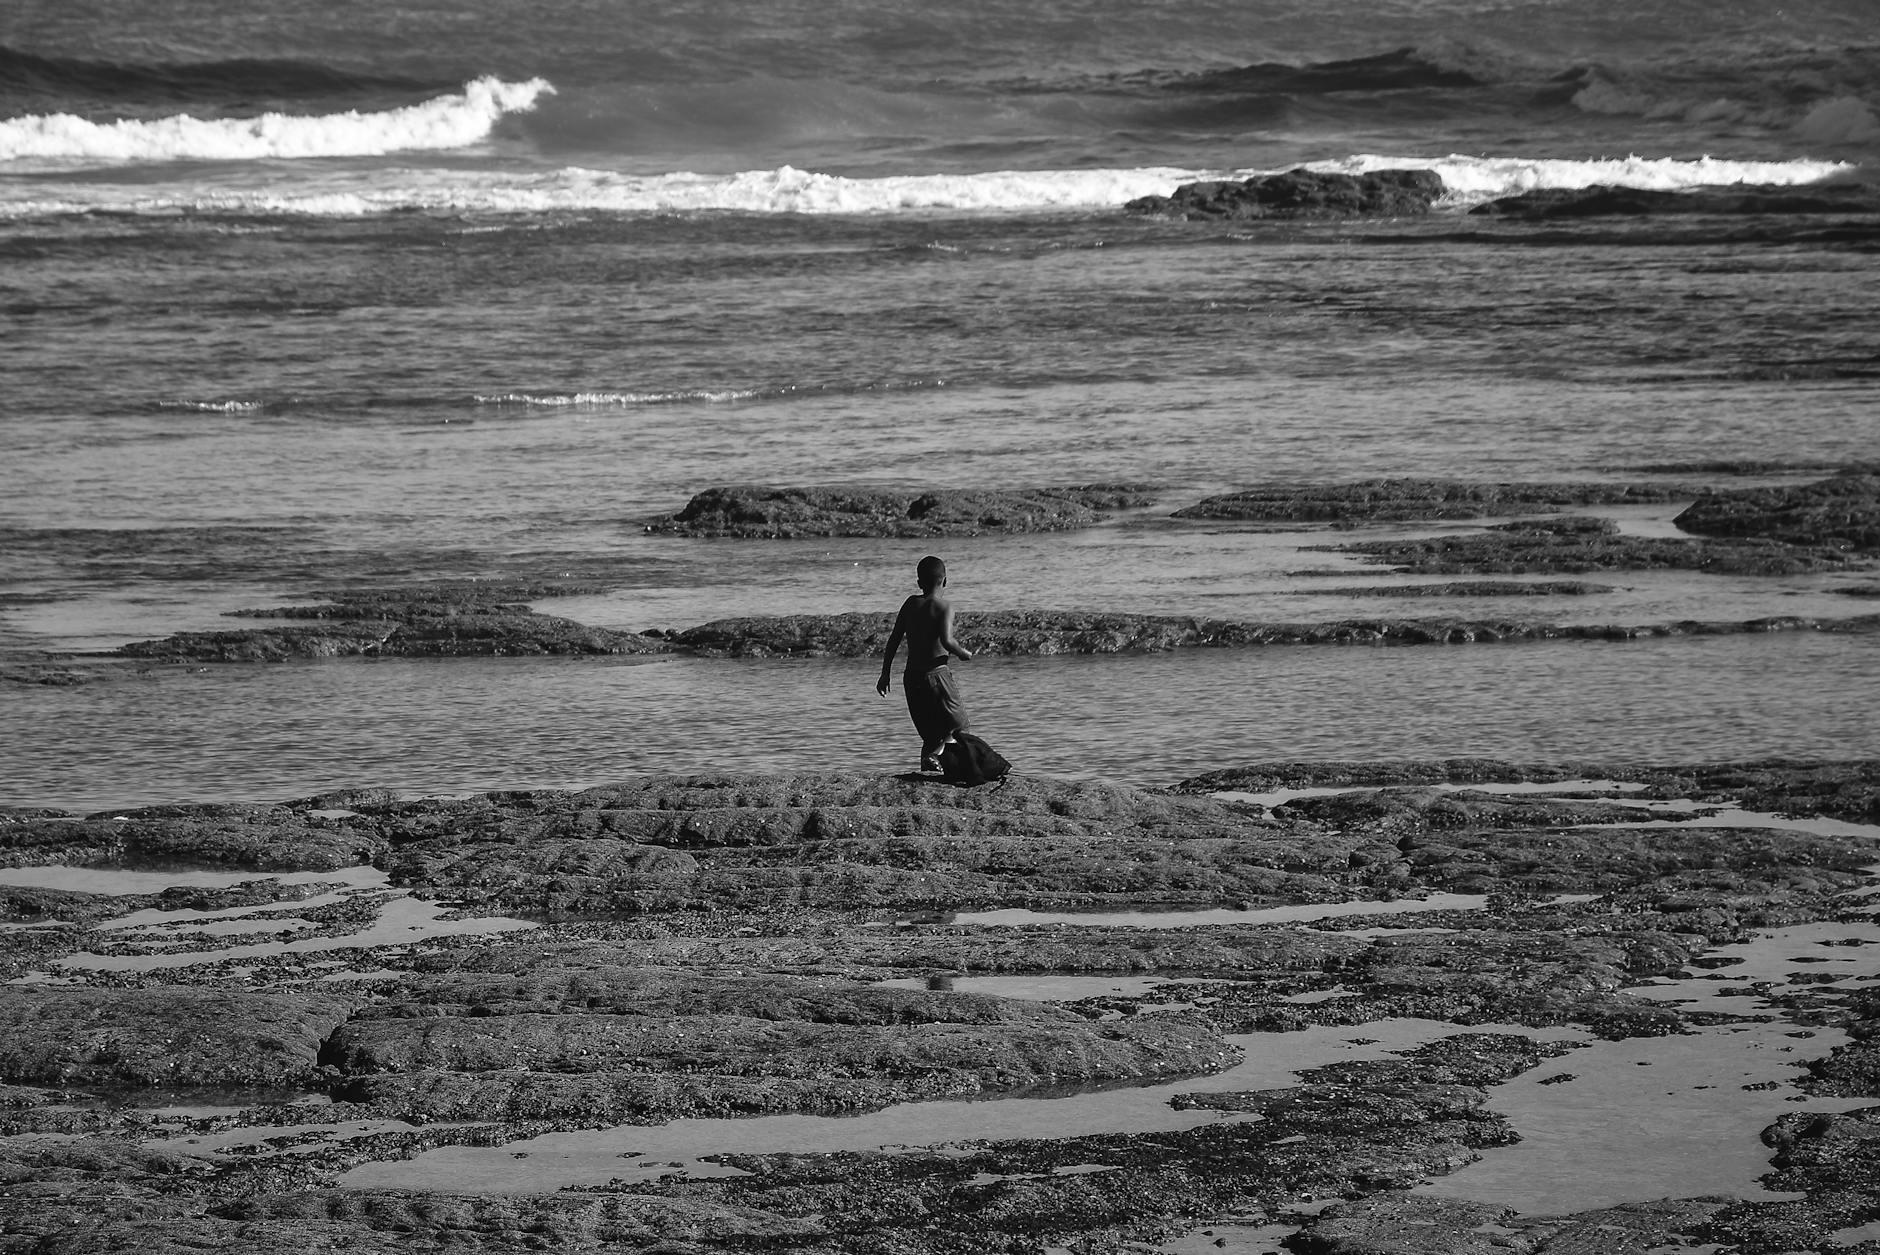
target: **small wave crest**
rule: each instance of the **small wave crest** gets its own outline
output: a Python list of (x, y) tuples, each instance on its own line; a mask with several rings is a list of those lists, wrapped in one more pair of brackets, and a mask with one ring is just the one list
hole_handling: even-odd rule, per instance
[(512, 83), (487, 76), (465, 84), (463, 90), (406, 107), (376, 112), (349, 111), (311, 116), (266, 113), (256, 117), (204, 119), (185, 114), (146, 120), (130, 119), (99, 123), (67, 113), (28, 116), (0, 121), (0, 162), (43, 161), (62, 163), (138, 163), (167, 161), (376, 156), (397, 151), (459, 149), (485, 140), (503, 115), (532, 109), (540, 97), (555, 90), (544, 78)]
[(185, 400), (172, 400), (158, 401), (155, 406), (159, 410), (210, 413), (234, 413), (258, 411), (264, 408), (264, 402), (249, 400), (228, 399), (211, 401)]
[(179, 104), (196, 101), (213, 105), (252, 100), (318, 99), (387, 91), (432, 93), (454, 85), (386, 75), (356, 73), (312, 62), (283, 59), (239, 58), (217, 61), (156, 64), (86, 60), (34, 55), (0, 44), (0, 101), (70, 101)]
[(474, 395), (476, 404), (536, 408), (631, 408), (647, 406), (695, 404), (719, 404), (755, 400), (772, 400), (811, 393), (835, 393), (904, 392), (947, 387), (944, 379), (914, 379), (885, 382), (838, 384), (787, 384), (768, 387), (675, 389), (658, 391), (626, 391), (524, 392)]
[(475, 403), (486, 405), (561, 408), (586, 407), (600, 408), (692, 403), (724, 403), (755, 398), (763, 394), (754, 389), (735, 389), (713, 390), (696, 389), (653, 392), (609, 391), (565, 393), (527, 393), (521, 392), (474, 396)]
[(1402, 48), (1391, 52), (1362, 58), (1314, 63), (1298, 66), (1276, 63), (1262, 63), (1180, 77), (1166, 84), (1171, 91), (1228, 91), (1267, 94), (1309, 95), (1360, 92), (1389, 92), (1428, 88), (1479, 87), (1478, 76), (1452, 57), (1451, 64), (1423, 49)]

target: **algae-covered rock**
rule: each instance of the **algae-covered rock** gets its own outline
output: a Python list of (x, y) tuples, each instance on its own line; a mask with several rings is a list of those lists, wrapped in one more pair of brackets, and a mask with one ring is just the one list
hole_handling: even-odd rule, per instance
[(1729, 1244), (1733, 1249), (1761, 1251), (1843, 1250), (1838, 1233), (1880, 1220), (1880, 1124), (1880, 1106), (1838, 1113), (1801, 1110), (1785, 1114), (1761, 1133), (1764, 1144), (1774, 1149), (1773, 1169), (1759, 1181), (1767, 1190), (1798, 1193), (1802, 1197), (1779, 1201), (1739, 1201), (1688, 1231), (1699, 1241)]
[(671, 648), (658, 638), (584, 625), (568, 619), (534, 612), (524, 602), (538, 598), (605, 591), (601, 585), (556, 580), (531, 582), (447, 581), (408, 586), (315, 592), (332, 600), (319, 604), (233, 611), (235, 617), (294, 620), (285, 626), (175, 634), (165, 639), (130, 643), (115, 651), (119, 656), (163, 661), (260, 662), (342, 657), (441, 657), (663, 653)]
[(405, 806), (374, 821), (393, 846), (384, 860), (396, 883), (426, 886), (482, 908), (558, 916), (765, 908), (936, 909), (1014, 905), (1096, 905), (1105, 901), (1219, 903), (1271, 897), (1290, 900), (1345, 896), (1350, 845), (1306, 831), (1280, 832), (1258, 809), (1209, 799), (1179, 798), (1110, 784), (1023, 779), (989, 791), (938, 789), (911, 780), (849, 776), (652, 777), (642, 784), (510, 800), (499, 795), (440, 808)]
[(361, 656), (400, 657), (638, 654), (666, 652), (670, 647), (663, 641), (633, 633), (587, 626), (567, 619), (518, 611), (387, 620), (347, 621), (287, 627), (178, 633), (164, 639), (129, 643), (116, 650), (121, 656), (166, 661), (231, 662), (275, 662), (293, 659)]
[(1152, 505), (1155, 490), (1147, 485), (1119, 484), (1001, 491), (940, 489), (917, 492), (855, 488), (738, 486), (709, 488), (693, 496), (680, 512), (648, 522), (647, 531), (680, 535), (753, 538), (854, 537), (941, 537), (1065, 530), (1089, 526), (1103, 519), (1105, 511)]
[(10, 1083), (106, 1086), (307, 1086), (314, 1083), (320, 1045), (350, 1012), (347, 1000), (280, 992), (259, 993), (179, 987), (139, 990), (0, 986), (0, 1079)]
[(175, 863), (272, 871), (331, 870), (368, 863), (385, 848), (372, 823), (256, 804), (179, 804), (96, 814), (79, 821), (62, 819), (24, 820), (0, 826), (0, 861), (19, 864)]
[(1673, 520), (1684, 531), (1710, 536), (1766, 538), (1800, 546), (1825, 546), (1866, 551), (1880, 550), (1880, 473), (1867, 471), (1844, 474), (1803, 486), (1738, 489), (1706, 493)]
[(578, 1118), (599, 1123), (766, 1110), (858, 1110), (911, 1101), (1054, 1083), (1180, 1075), (1219, 1070), (1239, 1056), (1207, 1025), (1168, 1015), (1103, 1024), (1043, 1004), (1031, 1004), (991, 1024), (934, 1020), (888, 1025), (841, 1024), (704, 1013), (653, 1015), (576, 1014), (398, 1018), (354, 1021), (337, 1032), (326, 1057), (342, 1070), (338, 1093), (349, 1100), (434, 1119)]
[(1601, 571), (1677, 569), (1741, 575), (1783, 575), (1858, 569), (1864, 562), (1830, 543), (1796, 544), (1750, 536), (1728, 539), (1698, 539), (1621, 535), (1609, 520), (1565, 516), (1557, 519), (1503, 524), (1481, 533), (1402, 540), (1361, 541), (1326, 547), (1412, 572), (1435, 574), (1573, 574)]

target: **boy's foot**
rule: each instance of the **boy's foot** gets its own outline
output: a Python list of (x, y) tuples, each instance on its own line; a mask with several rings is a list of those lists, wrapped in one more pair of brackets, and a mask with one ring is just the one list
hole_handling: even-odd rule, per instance
[(921, 771), (925, 773), (940, 773), (944, 770), (936, 758), (929, 756), (923, 756), (921, 763)]

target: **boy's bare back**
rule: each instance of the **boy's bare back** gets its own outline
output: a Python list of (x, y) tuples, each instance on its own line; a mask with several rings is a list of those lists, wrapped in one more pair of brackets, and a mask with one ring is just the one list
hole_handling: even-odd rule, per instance
[(940, 591), (946, 584), (945, 565), (938, 557), (923, 558), (919, 571), (921, 592), (907, 598), (899, 611), (885, 650), (877, 691), (885, 696), (888, 689), (892, 662), (903, 641), (908, 644), (908, 674), (925, 673), (950, 656), (969, 660), (973, 655), (954, 638), (953, 607)]
[(952, 605), (938, 594), (921, 593), (909, 596), (901, 607), (897, 620), (897, 630), (906, 637), (910, 662), (945, 656), (948, 652), (946, 643), (952, 638)]

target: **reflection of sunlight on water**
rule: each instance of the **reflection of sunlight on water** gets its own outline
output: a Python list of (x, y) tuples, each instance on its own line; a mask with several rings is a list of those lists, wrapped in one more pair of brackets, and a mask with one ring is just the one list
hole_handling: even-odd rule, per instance
[[(55, 958), (50, 966), (65, 971), (150, 971), (241, 959), (407, 945), (440, 937), (527, 930), (537, 926), (531, 922), (499, 916), (444, 918), (452, 907), (386, 888), (387, 874), (369, 865), (322, 872), (271, 873), (253, 870), (237, 873), (190, 870), (159, 871), (49, 866), (30, 868), (0, 868), (0, 884), (108, 895), (148, 895), (179, 886), (210, 890), (255, 881), (333, 886), (330, 891), (299, 900), (262, 901), (222, 908), (146, 908), (89, 925), (101, 943), (138, 952), (103, 954), (80, 951)], [(217, 949), (197, 947), (218, 937), (315, 930), (319, 927), (299, 914), (356, 899), (374, 904), (374, 916), (355, 931), (252, 943)], [(31, 984), (57, 980), (44, 970), (21, 978)]]
[[(897, 772), (914, 768), (918, 748), (897, 693), (876, 697), (873, 659), (732, 661), (672, 658), (389, 660), (161, 670), (149, 678), (57, 689), (19, 685), (8, 694), (17, 747), (0, 764), (0, 795), (18, 803), (86, 809), (185, 800), (276, 800), (365, 785), (429, 794), (516, 787), (582, 787), (643, 773), (716, 770)], [(1276, 647), (1131, 656), (982, 657), (960, 667), (960, 679), (974, 726), (1025, 774), (1083, 776), (1158, 787), (1206, 770), (1263, 760), (1482, 757), (1674, 762), (1776, 756), (1844, 758), (1880, 754), (1880, 733), (1865, 696), (1880, 689), (1880, 638), (1792, 633), (1721, 638), (1404, 647)]]
[[(444, 904), (399, 895), (384, 899), (377, 918), (356, 932), (236, 946), (222, 949), (151, 954), (94, 954), (80, 951), (55, 960), (57, 968), (88, 971), (150, 971), (247, 958), (263, 959), (281, 955), (405, 945), (440, 937), (473, 935), (534, 929), (532, 922), (497, 916), (446, 919), (441, 917), (452, 908)], [(189, 925), (178, 925), (186, 933)]]

